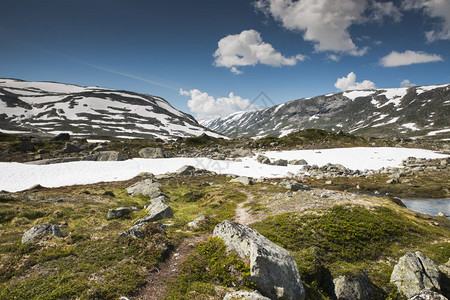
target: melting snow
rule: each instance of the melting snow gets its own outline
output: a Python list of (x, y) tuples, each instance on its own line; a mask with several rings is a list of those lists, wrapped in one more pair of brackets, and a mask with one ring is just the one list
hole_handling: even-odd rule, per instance
[(415, 123), (406, 123), (402, 125), (401, 126), (409, 129), (413, 131), (417, 131), (421, 129), (417, 128), (417, 127)]
[(427, 132), (427, 136), (434, 136), (438, 134), (443, 133), (450, 132), (450, 129), (441, 129), (443, 130), (432, 131), (428, 133)]
[(344, 92), (343, 95), (344, 96), (352, 100), (353, 102), (356, 98), (361, 97), (366, 97), (371, 95), (375, 93), (377, 91), (372, 90), (368, 91), (360, 90), (354, 90), (356, 91)]

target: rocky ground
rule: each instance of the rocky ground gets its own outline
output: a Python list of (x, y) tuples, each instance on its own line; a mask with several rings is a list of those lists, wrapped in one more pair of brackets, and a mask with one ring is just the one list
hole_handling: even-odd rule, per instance
[[(449, 197), (450, 162), (446, 159), (432, 160), (407, 159), (403, 168), (384, 169), (378, 172), (355, 172), (338, 165), (306, 166), (305, 171), (283, 179), (258, 179), (221, 175), (187, 166), (174, 173), (156, 176), (145, 174), (126, 181), (53, 188), (38, 187), (18, 193), (0, 192), (0, 299), (318, 299), (444, 299), (450, 297), (450, 220), (445, 217), (424, 215), (406, 209), (396, 197)], [(2, 160), (29, 161), (52, 163), (69, 159), (116, 160), (139, 157), (204, 156), (215, 158), (238, 159), (265, 149), (293, 149), (292, 140), (266, 140), (256, 144), (250, 141), (220, 141), (203, 137), (168, 143), (160, 141), (121, 141), (90, 143), (71, 139), (59, 141), (8, 136), (1, 141)], [(353, 137), (335, 135), (321, 140), (323, 146), (349, 146)], [(315, 147), (321, 143), (303, 140), (302, 148)], [(374, 141), (380, 145), (398, 144), (402, 141)], [(357, 145), (364, 146), (367, 140), (360, 140)], [(403, 145), (412, 146), (413, 142), (403, 141)], [(263, 163), (285, 163), (267, 161)]]

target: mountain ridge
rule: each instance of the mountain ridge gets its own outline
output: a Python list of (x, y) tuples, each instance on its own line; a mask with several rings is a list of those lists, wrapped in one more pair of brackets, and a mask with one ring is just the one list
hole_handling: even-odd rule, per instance
[(315, 128), (330, 131), (343, 131), (358, 135), (366, 135), (385, 138), (392, 137), (404, 137), (415, 138), (419, 137), (440, 138), (450, 138), (450, 123), (449, 119), (450, 103), (450, 84), (386, 89), (356, 90), (329, 94), (308, 98), (303, 98), (255, 111), (237, 112), (233, 114), (216, 119), (199, 122), (205, 126), (232, 138), (236, 137), (259, 138), (269, 136), (283, 136), (289, 133), (310, 128)]

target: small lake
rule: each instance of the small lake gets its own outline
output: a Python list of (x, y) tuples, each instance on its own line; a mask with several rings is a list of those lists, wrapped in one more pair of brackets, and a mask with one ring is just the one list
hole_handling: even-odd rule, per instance
[(418, 212), (435, 216), (437, 216), (439, 212), (444, 212), (448, 216), (450, 216), (450, 198), (445, 198), (441, 199), (401, 199), (408, 209)]

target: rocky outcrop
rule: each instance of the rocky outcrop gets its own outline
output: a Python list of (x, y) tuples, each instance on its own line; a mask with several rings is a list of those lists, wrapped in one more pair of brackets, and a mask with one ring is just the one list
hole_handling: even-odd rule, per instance
[(162, 148), (158, 148), (146, 147), (148, 148), (144, 148), (139, 151), (139, 156), (142, 158), (164, 158), (165, 156), (164, 152)]
[(440, 294), (436, 292), (429, 290), (422, 290), (420, 293), (408, 299), (411, 300), (448, 300), (447, 298)]
[(240, 183), (244, 185), (253, 185), (253, 181), (249, 178), (244, 176), (240, 176), (240, 177), (235, 178), (229, 181), (231, 182)]
[(126, 189), (128, 193), (129, 194), (133, 196), (141, 195), (148, 196), (151, 198), (155, 198), (160, 196), (164, 194), (160, 191), (161, 184), (153, 180), (149, 179), (144, 180), (136, 183), (130, 186)]
[(162, 201), (158, 199), (153, 199), (151, 203), (147, 208), (148, 212), (147, 215), (135, 222), (135, 225), (144, 224), (164, 219), (169, 218), (173, 218), (173, 212), (171, 208)]
[(270, 300), (270, 298), (268, 298), (262, 295), (257, 291), (252, 292), (240, 291), (235, 291), (237, 292), (233, 292), (226, 294), (223, 300)]
[(382, 297), (378, 296), (375, 288), (363, 269), (361, 272), (353, 276), (349, 277), (345, 276), (341, 276), (333, 280), (334, 286), (334, 290), (337, 300), (349, 300), (382, 299)]
[(125, 160), (125, 158), (121, 152), (115, 151), (99, 151), (95, 153), (84, 158), (83, 160), (100, 161), (121, 161)]
[(390, 281), (396, 285), (399, 291), (409, 298), (414, 296), (423, 290), (427, 289), (437, 291), (441, 291), (440, 280), (440, 272), (438, 266), (430, 259), (419, 251), (413, 253), (408, 252), (404, 256), (400, 258), (398, 263), (394, 267), (393, 272), (391, 276)]
[(293, 257), (289, 252), (273, 243), (253, 229), (247, 226), (229, 221), (224, 221), (216, 226), (213, 233), (213, 236), (223, 239), (228, 249), (236, 251), (241, 258), (249, 260), (250, 264), (251, 276), (250, 280), (255, 283), (256, 287), (263, 295), (272, 299), (282, 299), (303, 300), (305, 297), (305, 291), (299, 274), (297, 265)]
[(23, 235), (21, 240), (22, 244), (31, 243), (36, 243), (43, 239), (45, 237), (49, 235), (52, 235), (58, 237), (62, 237), (62, 235), (59, 226), (54, 224), (48, 223), (50, 224), (44, 224), (35, 226), (26, 231)]

